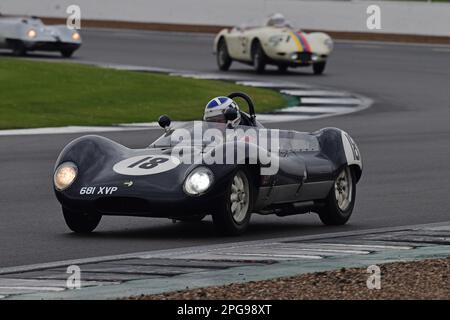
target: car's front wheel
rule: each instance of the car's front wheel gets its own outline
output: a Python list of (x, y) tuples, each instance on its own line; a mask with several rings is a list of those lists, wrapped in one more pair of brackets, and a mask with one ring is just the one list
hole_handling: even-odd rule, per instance
[(250, 183), (250, 176), (245, 169), (238, 169), (232, 176), (228, 184), (223, 203), (219, 206), (216, 209), (212, 216), (214, 224), (217, 229), (221, 234), (228, 235), (238, 235), (243, 233), (249, 225), (252, 207), (253, 195), (252, 185)]
[(252, 51), (252, 56), (253, 66), (256, 72), (259, 73), (264, 73), (267, 62), (267, 59), (264, 51), (261, 45), (258, 41), (256, 41), (253, 46)]
[(13, 55), (18, 56), (22, 56), (26, 55), (27, 51), (25, 45), (22, 41), (17, 41), (15, 42), (14, 42), (12, 47), (13, 53)]
[(75, 50), (69, 49), (62, 49), (61, 51), (61, 55), (66, 58), (70, 58), (73, 54)]
[(326, 205), (319, 210), (319, 216), (322, 222), (326, 225), (343, 225), (348, 221), (353, 211), (356, 195), (356, 181), (354, 173), (349, 166), (346, 166), (340, 173), (335, 180), (332, 188), (326, 199), (325, 204)]
[(219, 68), (222, 71), (228, 71), (232, 63), (232, 60), (229, 54), (226, 42), (223, 38), (219, 42), (217, 50), (217, 64)]
[(320, 62), (316, 63), (313, 64), (313, 70), (314, 74), (318, 75), (323, 73), (325, 69), (326, 64), (325, 60), (324, 62)]
[(76, 212), (63, 208), (63, 213), (65, 221), (68, 227), (73, 231), (77, 233), (89, 233), (93, 231), (98, 225), (100, 221), (102, 216), (99, 214), (90, 214), (86, 213)]

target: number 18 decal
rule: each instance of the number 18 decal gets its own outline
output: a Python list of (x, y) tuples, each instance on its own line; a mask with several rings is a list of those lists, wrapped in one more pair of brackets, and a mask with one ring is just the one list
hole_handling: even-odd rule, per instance
[(180, 164), (180, 160), (174, 157), (162, 155), (142, 155), (126, 159), (119, 162), (114, 165), (113, 170), (119, 174), (137, 176), (157, 174), (163, 172), (171, 170), (178, 166)]

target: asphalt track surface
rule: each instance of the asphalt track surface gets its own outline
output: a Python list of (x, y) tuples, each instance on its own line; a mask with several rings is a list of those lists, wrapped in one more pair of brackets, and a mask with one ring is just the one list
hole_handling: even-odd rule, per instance
[[(64, 145), (79, 135), (2, 136), (0, 143), (0, 267), (168, 248), (233, 241), (242, 241), (284, 236), (314, 234), (445, 221), (450, 219), (450, 47), (410, 45), (397, 45), (339, 42), (323, 76), (314, 76), (310, 69), (297, 69), (286, 74), (280, 74), (274, 69), (263, 75), (255, 75), (248, 66), (234, 63), (230, 73), (252, 77), (257, 79), (291, 81), (353, 91), (374, 99), (375, 103), (370, 109), (354, 114), (309, 121), (286, 123), (270, 126), (307, 131), (329, 126), (339, 127), (349, 132), (358, 143), (362, 153), (365, 167), (362, 179), (358, 185), (357, 202), (353, 215), (348, 225), (340, 227), (324, 227), (315, 214), (284, 217), (254, 215), (249, 231), (240, 238), (225, 238), (216, 236), (210, 219), (198, 224), (186, 223), (173, 224), (167, 219), (116, 217), (105, 217), (96, 232), (86, 237), (70, 233), (65, 225), (60, 209), (52, 190), (52, 170), (58, 154)], [(84, 30), (84, 46), (75, 55), (75, 60), (93, 61), (141, 65), (210, 72), (217, 72), (211, 45), (213, 36), (116, 30)], [(103, 135), (131, 147), (145, 147), (161, 132), (157, 130), (109, 133)]]

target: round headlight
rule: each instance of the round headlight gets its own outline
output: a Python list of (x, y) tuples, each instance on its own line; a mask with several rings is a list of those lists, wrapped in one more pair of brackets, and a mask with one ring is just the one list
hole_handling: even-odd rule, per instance
[(213, 174), (211, 170), (205, 167), (198, 167), (191, 172), (186, 179), (184, 185), (184, 189), (187, 194), (192, 195), (199, 195), (207, 191), (212, 184), (213, 180)]
[(68, 188), (73, 183), (76, 178), (78, 171), (77, 167), (74, 163), (70, 162), (65, 162), (58, 166), (58, 167), (55, 172), (54, 177), (54, 184), (55, 188), (59, 191), (62, 191)]
[(72, 35), (72, 39), (76, 41), (80, 40), (81, 38), (80, 34), (78, 32), (74, 32)]
[(333, 46), (334, 46), (332, 39), (328, 38), (326, 39), (325, 39), (324, 43), (325, 45), (330, 51), (333, 50)]
[(283, 35), (273, 35), (275, 36), (271, 36), (268, 41), (270, 45), (275, 47), (276, 46), (281, 42), (283, 41)]
[(31, 29), (27, 32), (27, 36), (30, 38), (35, 38), (37, 36), (37, 32), (33, 29)]

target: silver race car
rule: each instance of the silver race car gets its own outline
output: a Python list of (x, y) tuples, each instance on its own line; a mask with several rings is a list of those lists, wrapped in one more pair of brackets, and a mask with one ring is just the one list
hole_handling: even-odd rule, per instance
[(20, 56), (25, 54), (29, 51), (59, 51), (63, 57), (70, 57), (80, 47), (82, 42), (80, 34), (76, 30), (72, 30), (63, 25), (56, 25), (46, 26), (38, 17), (18, 17), (2, 16), (0, 13), (0, 48), (12, 49), (14, 55)]

